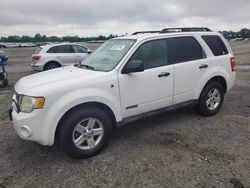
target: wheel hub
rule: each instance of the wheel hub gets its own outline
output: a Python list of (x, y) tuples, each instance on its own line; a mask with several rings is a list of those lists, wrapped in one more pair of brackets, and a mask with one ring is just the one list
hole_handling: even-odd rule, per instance
[(94, 118), (87, 118), (78, 123), (75, 127), (72, 134), (72, 140), (77, 148), (85, 150), (94, 148), (101, 140), (104, 132), (103, 125), (98, 119)]
[(219, 90), (215, 88), (213, 89), (211, 89), (208, 93), (206, 103), (209, 110), (214, 110), (219, 106), (221, 99), (221, 95)]

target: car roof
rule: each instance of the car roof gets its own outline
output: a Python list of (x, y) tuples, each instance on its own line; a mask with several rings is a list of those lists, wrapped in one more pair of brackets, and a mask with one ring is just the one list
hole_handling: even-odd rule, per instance
[(141, 33), (129, 35), (124, 36), (116, 38), (114, 39), (126, 39), (139, 40), (143, 40), (151, 38), (160, 38), (176, 36), (195, 36), (212, 35), (218, 35), (218, 32), (214, 32), (210, 31), (208, 32), (178, 32), (162, 33)]
[(53, 44), (48, 44), (40, 46), (39, 47), (43, 49), (48, 49), (52, 47), (66, 45), (79, 45), (84, 47), (87, 48), (85, 45), (77, 43), (55, 43)]

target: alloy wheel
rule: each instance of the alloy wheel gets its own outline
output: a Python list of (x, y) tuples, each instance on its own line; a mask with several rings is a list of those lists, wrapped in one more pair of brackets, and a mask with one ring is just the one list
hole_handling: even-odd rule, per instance
[(104, 133), (104, 128), (102, 122), (95, 118), (86, 118), (78, 123), (75, 127), (72, 134), (72, 140), (75, 146), (80, 149), (85, 150), (93, 149), (93, 148), (99, 144), (103, 137)]
[(214, 110), (219, 106), (221, 99), (221, 94), (219, 90), (215, 88), (214, 88), (212, 89), (208, 92), (208, 93), (206, 101), (206, 104), (209, 110), (213, 111)]

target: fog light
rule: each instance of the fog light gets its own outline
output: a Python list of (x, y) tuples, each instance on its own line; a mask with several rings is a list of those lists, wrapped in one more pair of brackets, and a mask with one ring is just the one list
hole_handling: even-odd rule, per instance
[(20, 129), (21, 134), (22, 136), (27, 138), (31, 136), (32, 135), (32, 131), (29, 127), (25, 126), (22, 126)]

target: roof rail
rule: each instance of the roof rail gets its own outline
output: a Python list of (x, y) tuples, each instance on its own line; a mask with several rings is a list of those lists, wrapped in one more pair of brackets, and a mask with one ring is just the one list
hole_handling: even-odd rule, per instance
[(160, 31), (160, 33), (164, 33), (179, 32), (207, 32), (212, 31), (208, 28), (204, 27), (187, 27), (183, 28), (165, 28)]
[(162, 31), (137, 31), (139, 32), (134, 32), (132, 35), (142, 34), (147, 33), (160, 33)]

